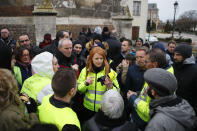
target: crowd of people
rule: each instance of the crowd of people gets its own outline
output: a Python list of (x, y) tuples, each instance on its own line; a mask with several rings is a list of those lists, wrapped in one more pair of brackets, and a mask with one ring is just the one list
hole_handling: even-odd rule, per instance
[(119, 39), (114, 31), (110, 31), (108, 27), (102, 28), (98, 25), (93, 31), (89, 28), (83, 27), (76, 40), (72, 40), (70, 31), (61, 30), (56, 33), (56, 37), (53, 41), (50, 33), (44, 34), (44, 40), (37, 46), (33, 44), (28, 34), (21, 34), (15, 41), (7, 28), (1, 28), (0, 46), (0, 130), (5, 131), (59, 131), (145, 131), (193, 131), (197, 129), (197, 97), (195, 93), (197, 92), (197, 66), (195, 62), (195, 58), (192, 53), (192, 46), (188, 43), (177, 43), (173, 41), (169, 41), (167, 45), (161, 42), (156, 42), (152, 44), (146, 43), (140, 38), (134, 41), (123, 37)]

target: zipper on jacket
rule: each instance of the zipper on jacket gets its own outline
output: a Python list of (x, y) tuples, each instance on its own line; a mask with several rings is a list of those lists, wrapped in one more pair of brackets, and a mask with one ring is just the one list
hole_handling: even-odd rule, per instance
[(95, 112), (95, 107), (96, 97), (96, 93), (97, 81), (97, 74), (96, 72), (95, 83), (95, 92), (94, 105), (94, 110)]

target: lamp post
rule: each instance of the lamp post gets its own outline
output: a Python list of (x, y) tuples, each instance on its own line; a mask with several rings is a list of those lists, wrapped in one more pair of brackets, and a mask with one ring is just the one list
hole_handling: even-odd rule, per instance
[(178, 6), (178, 2), (176, 1), (175, 0), (174, 7), (174, 14), (173, 25), (172, 36), (172, 40), (174, 38), (174, 34), (175, 26), (175, 20), (176, 10)]

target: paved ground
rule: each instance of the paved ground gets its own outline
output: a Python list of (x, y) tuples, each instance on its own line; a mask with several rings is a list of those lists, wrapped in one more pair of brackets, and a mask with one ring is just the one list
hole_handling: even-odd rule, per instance
[[(197, 36), (195, 35), (185, 33), (181, 33), (181, 36), (184, 38), (191, 38), (193, 43), (194, 41), (197, 45)], [(157, 33), (151, 33), (152, 36), (156, 36), (158, 38), (165, 38), (173, 36), (171, 34)], [(178, 32), (175, 32), (174, 37), (176, 38), (180, 37), (179, 36)]]

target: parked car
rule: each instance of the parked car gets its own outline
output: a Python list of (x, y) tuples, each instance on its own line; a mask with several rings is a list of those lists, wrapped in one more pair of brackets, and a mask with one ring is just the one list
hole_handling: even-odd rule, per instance
[(145, 40), (151, 43), (153, 42), (157, 42), (158, 40), (158, 38), (154, 36), (147, 34), (145, 38)]

